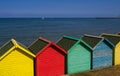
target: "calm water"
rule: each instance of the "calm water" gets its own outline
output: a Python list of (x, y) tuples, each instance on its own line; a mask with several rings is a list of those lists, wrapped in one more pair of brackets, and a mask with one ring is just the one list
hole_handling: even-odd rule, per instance
[(28, 46), (28, 45), (39, 37), (41, 36), (53, 41), (57, 41), (62, 35), (66, 35), (78, 37), (82, 36), (83, 34), (87, 34), (98, 35), (104, 32), (105, 33), (115, 33), (120, 32), (120, 19), (89, 19), (71, 18), (47, 18), (43, 20), (44, 19), (38, 18), (1, 18), (0, 21), (0, 46), (2, 45), (12, 38), (14, 38), (18, 41)]

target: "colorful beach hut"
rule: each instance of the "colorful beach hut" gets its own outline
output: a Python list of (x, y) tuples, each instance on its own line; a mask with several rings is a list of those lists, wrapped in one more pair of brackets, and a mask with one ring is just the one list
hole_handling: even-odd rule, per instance
[(120, 65), (120, 35), (112, 34), (108, 34), (105, 33), (101, 34), (101, 36), (106, 38), (113, 43), (115, 47), (114, 46), (114, 50), (113, 57), (114, 55), (113, 59), (114, 65)]
[(65, 50), (61, 48), (57, 45), (56, 44), (41, 37), (38, 39), (33, 43), (31, 43), (33, 44), (29, 46), (29, 48), (35, 55), (36, 53), (36, 60), (35, 64), (36, 66), (35, 68), (36, 72), (36, 76), (59, 76), (64, 74), (65, 72), (65, 60), (66, 52)]
[(18, 42), (13, 39), (12, 39), (9, 41), (4, 45), (0, 48), (0, 76), (34, 76), (34, 61), (35, 55), (28, 50), (25, 46)]
[(65, 60), (67, 60), (66, 64), (67, 68), (67, 73), (70, 74), (78, 72), (87, 71), (85, 70), (90, 70), (91, 68), (91, 54), (92, 48), (82, 40), (80, 39), (75, 38), (68, 36), (64, 36), (57, 42), (57, 46), (58, 45), (61, 47), (66, 50), (67, 54), (67, 59)]
[(95, 36), (89, 35), (84, 35), (82, 38), (83, 42), (84, 41), (92, 47), (92, 69), (102, 68), (112, 66), (113, 62), (112, 64), (113, 52), (114, 45), (108, 40), (102, 37)]

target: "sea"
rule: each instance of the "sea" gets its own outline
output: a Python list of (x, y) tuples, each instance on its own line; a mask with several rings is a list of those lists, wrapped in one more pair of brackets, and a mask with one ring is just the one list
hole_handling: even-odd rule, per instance
[(116, 33), (120, 32), (120, 19), (118, 18), (0, 18), (0, 47), (2, 46), (11, 39), (13, 38), (19, 42), (27, 46), (28, 46), (33, 42), (40, 37), (43, 37), (54, 42), (57, 42), (62, 36), (66, 35), (79, 38), (83, 36), (85, 35), (83, 34), (95, 35), (99, 35), (103, 33), (109, 33), (118, 34)]

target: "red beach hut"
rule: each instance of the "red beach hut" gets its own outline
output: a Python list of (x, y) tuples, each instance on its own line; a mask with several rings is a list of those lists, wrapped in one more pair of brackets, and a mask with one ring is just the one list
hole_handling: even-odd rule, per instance
[(39, 39), (35, 41), (32, 45), (29, 46), (29, 48), (35, 55), (36, 53), (36, 59), (35, 63), (36, 61), (35, 66), (36, 76), (59, 76), (64, 74), (65, 72), (65, 60), (66, 52), (65, 50), (61, 48), (57, 45), (56, 44), (41, 37)]

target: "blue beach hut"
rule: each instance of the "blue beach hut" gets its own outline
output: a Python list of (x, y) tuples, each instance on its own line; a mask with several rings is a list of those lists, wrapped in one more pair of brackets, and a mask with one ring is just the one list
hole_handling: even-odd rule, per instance
[(113, 62), (112, 63), (113, 59), (112, 61), (113, 57), (113, 51), (114, 45), (108, 40), (102, 37), (95, 36), (89, 35), (84, 35), (82, 38), (83, 42), (84, 41), (92, 47), (92, 66), (91, 64), (92, 68), (93, 69), (102, 68), (112, 66)]

